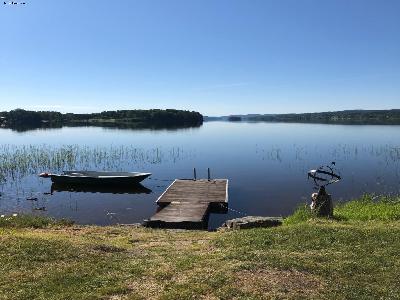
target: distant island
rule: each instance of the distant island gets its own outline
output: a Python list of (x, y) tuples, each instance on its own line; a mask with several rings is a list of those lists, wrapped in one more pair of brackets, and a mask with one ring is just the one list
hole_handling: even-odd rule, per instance
[(234, 115), (218, 117), (204, 117), (204, 121), (232, 121), (239, 122), (237, 121), (258, 122), (275, 122), (308, 123), (348, 124), (375, 124), (400, 125), (400, 109), (393, 109), (389, 110), (349, 110), (328, 112), (306, 113), (301, 113), (297, 114), (293, 113), (289, 114), (258, 114), (238, 115)]
[(52, 111), (30, 111), (22, 109), (16, 109), (14, 110), (0, 112), (0, 126), (4, 128), (10, 128), (20, 130), (45, 127), (80, 126), (99, 126), (110, 127), (133, 128), (170, 128), (193, 127), (201, 126), (203, 122), (203, 117), (199, 112), (172, 109), (128, 110), (106, 111), (98, 113), (81, 114), (67, 113), (63, 113)]
[(254, 114), (219, 116), (215, 117), (205, 116), (198, 112), (193, 111), (170, 109), (128, 110), (105, 111), (97, 113), (85, 113), (80, 114), (72, 113), (62, 113), (54, 111), (32, 111), (21, 109), (0, 112), (0, 127), (13, 129), (21, 131), (38, 128), (58, 128), (64, 126), (96, 126), (138, 129), (142, 128), (161, 129), (168, 129), (194, 127), (198, 127), (202, 125), (204, 121), (254, 122), (276, 122), (299, 123), (347, 124), (354, 124), (365, 125), (369, 124), (386, 125), (400, 125), (400, 109), (382, 110), (350, 110), (327, 112), (276, 114)]

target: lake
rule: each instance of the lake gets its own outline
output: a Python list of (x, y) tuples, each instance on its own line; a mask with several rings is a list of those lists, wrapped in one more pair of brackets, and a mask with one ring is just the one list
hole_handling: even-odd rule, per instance
[[(335, 161), (344, 180), (327, 188), (336, 202), (360, 196), (364, 193), (395, 194), (400, 192), (400, 126), (368, 125), (344, 125), (272, 123), (207, 122), (202, 127), (173, 130), (147, 130), (113, 129), (97, 127), (65, 127), (57, 129), (41, 129), (23, 132), (18, 132), (7, 129), (0, 129), (0, 171), (2, 175), (0, 186), (0, 214), (31, 213), (71, 219), (80, 224), (93, 224), (104, 225), (141, 222), (156, 212), (156, 200), (175, 178), (193, 178), (193, 167), (197, 167), (197, 177), (207, 178), (207, 167), (211, 169), (212, 178), (229, 178), (229, 212), (225, 214), (211, 214), (209, 228), (216, 228), (225, 220), (245, 215), (284, 216), (290, 214), (297, 206), (310, 201), (310, 195), (313, 191), (313, 182), (307, 179), (307, 171)], [(39, 178), (37, 174), (41, 172), (59, 172), (67, 169), (81, 169), (152, 172), (152, 176), (144, 181), (140, 189), (111, 190), (106, 188), (99, 190), (64, 190), (51, 185), (50, 179)], [(26, 198), (37, 198), (33, 202)]]

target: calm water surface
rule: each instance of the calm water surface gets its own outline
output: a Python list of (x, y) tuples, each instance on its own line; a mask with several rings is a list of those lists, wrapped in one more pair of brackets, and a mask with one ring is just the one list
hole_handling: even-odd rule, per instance
[[(227, 219), (241, 216), (240, 212), (250, 215), (283, 216), (289, 214), (301, 203), (309, 202), (309, 197), (313, 190), (312, 182), (307, 181), (306, 172), (311, 169), (335, 160), (344, 180), (328, 189), (337, 201), (356, 197), (366, 192), (391, 194), (400, 192), (400, 126), (337, 125), (267, 123), (245, 123), (209, 122), (198, 128), (171, 131), (165, 130), (127, 130), (90, 127), (80, 127), (29, 131), (21, 133), (0, 128), (0, 161), (3, 165), (3, 180), (0, 184), (0, 214), (27, 212), (72, 219), (81, 224), (98, 224), (102, 225), (140, 222), (156, 212), (155, 200), (168, 186), (174, 178), (192, 178), (193, 166), (197, 168), (198, 177), (207, 178), (207, 167), (211, 168), (212, 178), (229, 178), (229, 207), (235, 210), (223, 215), (210, 215), (210, 227), (214, 228)], [(53, 186), (53, 194), (49, 194), (52, 189), (50, 179), (37, 178), (36, 174), (43, 171), (58, 172), (64, 169), (89, 169), (152, 172), (152, 176), (143, 182), (144, 187), (138, 190), (93, 190), (67, 191)], [(28, 201), (29, 197), (37, 198), (37, 201)]]

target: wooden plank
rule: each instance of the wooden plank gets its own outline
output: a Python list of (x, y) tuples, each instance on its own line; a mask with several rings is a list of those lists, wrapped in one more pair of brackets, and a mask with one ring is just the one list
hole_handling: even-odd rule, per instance
[(228, 180), (224, 179), (204, 180), (206, 179), (194, 180), (180, 180), (176, 179), (162, 194), (157, 200), (158, 204), (164, 206), (155, 215), (145, 222), (147, 226), (154, 227), (183, 228), (206, 228), (208, 220), (208, 213), (211, 207), (215, 207), (226, 206), (228, 199)]
[(216, 179), (214, 180), (175, 180), (159, 198), (158, 197), (157, 203), (170, 203), (174, 201), (187, 202), (207, 202), (209, 203), (214, 202), (227, 203), (227, 192), (228, 180), (224, 179)]
[(207, 214), (209, 203), (200, 203), (178, 202), (173, 202), (168, 205), (154, 215), (150, 219), (151, 221), (174, 222), (202, 222)]

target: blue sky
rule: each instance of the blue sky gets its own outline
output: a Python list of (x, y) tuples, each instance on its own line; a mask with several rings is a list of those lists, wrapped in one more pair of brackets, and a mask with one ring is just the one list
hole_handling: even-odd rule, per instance
[(0, 5), (0, 111), (19, 107), (28, 109), (85, 112), (120, 109), (151, 108), (173, 108), (195, 110), (207, 115), (221, 115), (238, 113), (269, 113), (306, 112), (351, 109), (377, 109), (400, 108), (400, 0), (242, 0), (121, 0), (115, 1), (95, 0), (26, 0), (26, 5)]

